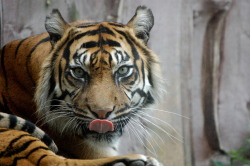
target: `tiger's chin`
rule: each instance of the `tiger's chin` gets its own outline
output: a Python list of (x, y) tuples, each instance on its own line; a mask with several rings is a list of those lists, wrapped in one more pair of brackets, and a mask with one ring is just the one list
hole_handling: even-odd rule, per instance
[[(82, 129), (82, 132), (75, 134), (69, 135), (65, 135), (66, 139), (62, 139), (64, 140), (68, 140), (68, 142), (63, 142), (64, 145), (60, 147), (64, 147), (63, 152), (65, 148), (69, 152), (69, 156), (75, 158), (93, 159), (100, 158), (109, 157), (118, 155), (118, 151), (117, 151), (119, 144), (119, 139), (123, 134), (124, 130), (124, 126), (116, 127), (115, 130), (106, 132), (107, 133), (99, 133), (95, 131), (92, 131), (86, 128)], [(88, 153), (83, 153), (87, 149)], [(95, 156), (89, 155), (91, 154), (95, 154)]]
[[(92, 132), (84, 136), (65, 136), (64, 139), (60, 139), (64, 142), (60, 142), (61, 145), (59, 151), (65, 152), (66, 149), (68, 153), (63, 155), (73, 158), (84, 159), (93, 159), (109, 157), (118, 155), (118, 151), (117, 151), (119, 144), (119, 137), (116, 132), (102, 134), (96, 133), (92, 133)], [(109, 139), (106, 138), (109, 137)]]

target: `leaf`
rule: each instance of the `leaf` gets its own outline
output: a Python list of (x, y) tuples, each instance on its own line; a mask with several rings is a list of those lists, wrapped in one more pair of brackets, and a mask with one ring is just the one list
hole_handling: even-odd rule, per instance
[(214, 166), (226, 166), (224, 164), (218, 161), (214, 160), (213, 161)]

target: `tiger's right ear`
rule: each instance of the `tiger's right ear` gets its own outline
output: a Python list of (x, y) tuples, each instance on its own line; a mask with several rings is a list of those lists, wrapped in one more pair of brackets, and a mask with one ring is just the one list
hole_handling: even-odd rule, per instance
[(132, 28), (137, 38), (141, 40), (146, 45), (149, 38), (149, 33), (152, 28), (154, 24), (154, 17), (151, 10), (145, 6), (141, 6), (137, 7), (135, 15), (132, 18), (128, 23), (127, 25), (131, 28)]
[(51, 16), (47, 16), (45, 22), (45, 27), (50, 36), (52, 46), (59, 40), (60, 40), (62, 36), (66, 29), (70, 27), (70, 25), (65, 21), (61, 15), (61, 14), (58, 9), (53, 9), (51, 14), (49, 15)]

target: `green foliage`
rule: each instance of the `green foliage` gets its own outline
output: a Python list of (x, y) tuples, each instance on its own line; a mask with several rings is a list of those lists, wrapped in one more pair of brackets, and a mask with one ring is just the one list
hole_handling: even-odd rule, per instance
[(224, 164), (218, 161), (213, 161), (214, 166), (226, 166)]
[(213, 163), (214, 166), (238, 166), (236, 165), (245, 166), (250, 166), (250, 139), (246, 139), (247, 143), (244, 147), (240, 147), (239, 149), (230, 151), (229, 153), (230, 161), (230, 165), (226, 165), (218, 161), (214, 160)]

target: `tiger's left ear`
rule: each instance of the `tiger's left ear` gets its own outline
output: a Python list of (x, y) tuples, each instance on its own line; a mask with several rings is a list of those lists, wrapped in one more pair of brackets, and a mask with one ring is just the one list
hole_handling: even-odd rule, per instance
[(138, 7), (137, 7), (135, 15), (132, 18), (128, 23), (127, 26), (133, 29), (134, 33), (135, 33), (136, 37), (143, 41), (144, 44), (146, 45), (149, 38), (149, 33), (154, 24), (154, 17), (151, 10), (145, 6), (140, 6)]
[(45, 23), (45, 27), (50, 36), (52, 46), (59, 40), (60, 40), (62, 36), (66, 30), (66, 29), (70, 27), (70, 25), (65, 21), (61, 15), (61, 14), (58, 9), (53, 9), (51, 15), (46, 17)]

